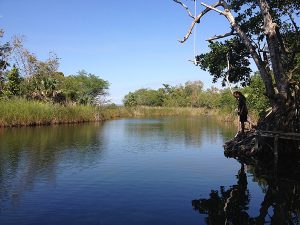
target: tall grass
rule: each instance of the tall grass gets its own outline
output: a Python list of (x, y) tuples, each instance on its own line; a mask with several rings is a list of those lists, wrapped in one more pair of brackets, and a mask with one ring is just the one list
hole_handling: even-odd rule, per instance
[(65, 106), (57, 104), (47, 103), (34, 101), (30, 101), (23, 99), (14, 99), (6, 100), (2, 99), (0, 102), (0, 127), (26, 126), (43, 125), (70, 123), (79, 123), (84, 122), (101, 121), (121, 117), (142, 117), (165, 116), (196, 116), (205, 115), (216, 116), (217, 120), (222, 121), (227, 121), (231, 122), (236, 120), (236, 115), (226, 113), (216, 109), (194, 108), (166, 107), (137, 107), (129, 108), (113, 106), (98, 107), (78, 105), (69, 105)]
[(57, 104), (39, 102), (35, 101), (30, 101), (23, 99), (13, 99), (9, 100), (0, 100), (0, 127), (15, 126), (22, 126), (45, 125), (51, 124), (70, 123), (76, 123), (92, 121), (100, 121), (126, 115), (126, 110), (118, 107), (105, 108), (103, 107), (101, 108), (92, 106), (74, 105), (69, 105), (65, 106)]
[[(223, 122), (229, 122), (237, 124), (239, 123), (239, 119), (236, 112), (232, 111), (225, 110), (219, 109), (195, 108), (185, 107), (133, 107), (128, 109), (130, 115), (134, 117), (140, 117), (163, 116), (204, 116), (202, 115), (209, 116), (214, 116), (218, 121)], [(257, 113), (253, 112), (250, 112), (249, 116), (250, 116), (252, 123), (256, 123), (258, 119)]]
[(218, 114), (218, 110), (213, 109), (199, 108), (179, 107), (136, 107), (128, 109), (131, 115), (136, 117), (143, 116), (141, 117), (154, 116), (187, 116), (208, 115), (216, 115)]

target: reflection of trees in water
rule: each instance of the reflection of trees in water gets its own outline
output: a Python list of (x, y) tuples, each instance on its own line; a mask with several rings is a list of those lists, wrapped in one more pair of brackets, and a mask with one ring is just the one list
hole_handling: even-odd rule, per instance
[(100, 145), (97, 134), (101, 126), (89, 124), (87, 125), (77, 125), (42, 127), (26, 128), (0, 129), (0, 211), (2, 203), (10, 200), (13, 204), (17, 204), (19, 197), (24, 191), (32, 189), (36, 181), (40, 178), (49, 182), (54, 182), (57, 173), (57, 166), (60, 162), (72, 155), (72, 159), (82, 162), (92, 159), (91, 153), (93, 150), (97, 154), (101, 153)]
[[(250, 217), (248, 213), (249, 205), (251, 196), (247, 187), (247, 179), (243, 164), (242, 164), (237, 176), (237, 184), (232, 186), (227, 190), (222, 186), (220, 187), (220, 191), (212, 190), (208, 199), (200, 199), (192, 201), (193, 208), (201, 214), (207, 215), (205, 222), (210, 225), (229, 224), (239, 225), (242, 224), (288, 224), (300, 224), (299, 215), (300, 217), (300, 187), (299, 183), (290, 180), (274, 179), (274, 177), (270, 179), (265, 179), (262, 183), (264, 186), (264, 192), (265, 194), (264, 199), (261, 203), (259, 213), (254, 217)], [(259, 179), (257, 176), (255, 179)]]
[(222, 186), (220, 188), (220, 192), (213, 190), (211, 191), (209, 199), (205, 199), (193, 200), (192, 204), (195, 210), (198, 210), (202, 214), (207, 214), (206, 221), (207, 224), (215, 225), (226, 224), (248, 224), (253, 221), (249, 217), (247, 212), (250, 200), (250, 196), (247, 187), (247, 179), (243, 164), (242, 164), (237, 176), (238, 180), (236, 185), (234, 185), (227, 190)]
[[(300, 169), (298, 163), (294, 164), (292, 159), (287, 162), (281, 162), (274, 175), (274, 168), (268, 170), (259, 166), (255, 166), (250, 167), (254, 180), (258, 182), (263, 188), (264, 195), (264, 199), (261, 203), (259, 214), (256, 218), (257, 224), (263, 224), (269, 222), (272, 224), (300, 224), (300, 184), (299, 175)], [(273, 211), (273, 215), (269, 216), (269, 212), (272, 208)]]
[(233, 136), (236, 128), (230, 124), (217, 121), (215, 118), (211, 117), (201, 116), (203, 117), (173, 117), (161, 119), (148, 119), (134, 120), (133, 123), (128, 123), (126, 127), (127, 133), (144, 138), (149, 138), (154, 136), (169, 139), (173, 141), (175, 140), (179, 141), (183, 139), (186, 145), (192, 145), (201, 146), (203, 142), (208, 143), (216, 143), (220, 137), (222, 139), (221, 141), (227, 140)]

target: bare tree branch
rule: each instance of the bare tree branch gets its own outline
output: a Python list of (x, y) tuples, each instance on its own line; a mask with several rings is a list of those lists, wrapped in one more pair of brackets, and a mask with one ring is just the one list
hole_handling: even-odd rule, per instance
[(195, 17), (190, 11), (188, 7), (180, 1), (178, 0), (172, 0), (175, 2), (179, 4), (184, 8), (185, 8), (186, 12), (187, 10), (188, 15), (194, 19), (195, 19), (196, 14)]
[(205, 41), (213, 42), (212, 41), (223, 38), (233, 35), (236, 35), (234, 32), (233, 28), (231, 31), (222, 35), (215, 35), (212, 37), (211, 37)]
[[(196, 23), (199, 23), (201, 18), (208, 12), (212, 10), (211, 8), (207, 8), (205, 9), (199, 14), (197, 16), (192, 23), (189, 29), (187, 34), (186, 34), (182, 40), (179, 40), (180, 43), (184, 43), (189, 37), (192, 33), (192, 29), (193, 30)], [(216, 7), (222, 5), (220, 4), (222, 3), (218, 2), (211, 6), (211, 7), (215, 8)], [(177, 0), (173, 0), (175, 1)]]
[(206, 4), (202, 2), (201, 4), (206, 7), (219, 13), (223, 15), (224, 15), (226, 14), (222, 11), (214, 7), (217, 7), (215, 6), (211, 6)]

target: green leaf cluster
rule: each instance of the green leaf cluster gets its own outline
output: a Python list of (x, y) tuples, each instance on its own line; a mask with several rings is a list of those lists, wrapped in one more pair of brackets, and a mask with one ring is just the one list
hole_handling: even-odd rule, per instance
[(79, 74), (61, 77), (59, 81), (58, 88), (60, 90), (65, 94), (68, 101), (77, 102), (83, 104), (92, 104), (97, 96), (103, 96), (107, 95), (109, 85), (108, 81), (102, 79), (95, 75), (82, 70), (77, 73)]
[[(99, 104), (99, 98), (107, 95), (108, 93), (109, 83), (96, 75), (87, 72), (83, 70), (74, 75), (66, 76), (61, 72), (58, 71), (59, 65), (59, 59), (54, 53), (50, 53), (48, 59), (44, 61), (40, 61), (36, 56), (24, 48), (22, 38), (16, 38), (10, 43), (8, 42), (3, 45), (0, 44), (0, 96), (5, 98), (18, 97), (22, 97), (33, 100), (38, 100), (48, 102), (79, 104)], [(7, 59), (14, 59), (16, 63), (11, 70), (8, 70), (9, 66)], [(12, 46), (19, 51), (12, 52)], [(3, 33), (0, 29), (0, 38), (2, 38)]]
[[(219, 109), (224, 112), (229, 113), (233, 113), (237, 107), (237, 101), (233, 96), (229, 88), (220, 89), (213, 87), (206, 90), (203, 89), (203, 83), (200, 81), (190, 81), (185, 83), (185, 85), (172, 86), (168, 84), (163, 84), (163, 88), (159, 88), (158, 90), (148, 89), (139, 89), (133, 92), (130, 92), (124, 97), (123, 102), (126, 107), (146, 106), (177, 107), (191, 107), (198, 108)], [(265, 88), (262, 80), (258, 73), (256, 73), (249, 78), (250, 85), (239, 89), (246, 97), (249, 110), (257, 114), (264, 113), (269, 106), (269, 102), (265, 95)]]

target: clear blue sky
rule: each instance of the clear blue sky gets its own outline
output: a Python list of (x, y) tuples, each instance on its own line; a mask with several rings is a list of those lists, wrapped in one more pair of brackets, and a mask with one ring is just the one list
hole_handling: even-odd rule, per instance
[[(121, 103), (125, 94), (140, 88), (148, 88), (157, 89), (164, 83), (174, 85), (183, 84), (187, 81), (200, 80), (204, 82), (206, 89), (212, 85), (212, 79), (209, 74), (187, 61), (193, 58), (193, 42), (192, 38), (182, 45), (177, 40), (185, 35), (192, 21), (183, 8), (171, 0), (113, 0), (109, 1), (97, 0), (0, 0), (0, 26), (5, 32), (5, 40), (9, 40), (14, 35), (25, 35), (26, 39), (25, 46), (41, 60), (46, 60), (50, 51), (55, 52), (61, 60), (59, 70), (66, 75), (74, 74), (83, 69), (100, 77), (110, 82), (110, 99), (117, 104)], [(227, 20), (213, 12), (204, 18), (197, 30), (197, 53), (204, 53), (207, 49), (207, 44), (204, 40), (211, 36), (229, 31), (229, 26)], [(206, 0), (208, 4), (214, 1)]]

